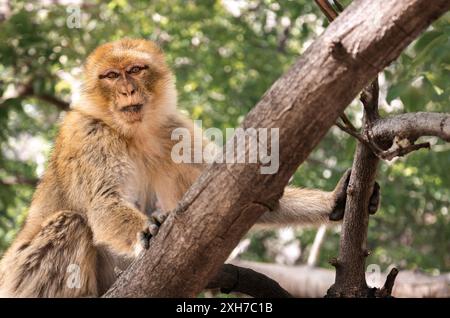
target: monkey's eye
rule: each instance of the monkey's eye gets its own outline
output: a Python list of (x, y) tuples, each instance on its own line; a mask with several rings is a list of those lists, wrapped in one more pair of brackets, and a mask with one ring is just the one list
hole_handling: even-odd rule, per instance
[(143, 68), (144, 67), (138, 66), (134, 66), (127, 72), (131, 74), (136, 74), (140, 72)]
[(119, 74), (116, 72), (108, 72), (104, 77), (111, 79), (114, 79), (119, 77)]

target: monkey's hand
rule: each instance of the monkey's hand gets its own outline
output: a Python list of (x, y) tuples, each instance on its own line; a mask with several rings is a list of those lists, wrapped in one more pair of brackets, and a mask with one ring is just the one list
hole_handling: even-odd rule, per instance
[(143, 249), (148, 249), (150, 245), (150, 239), (157, 234), (162, 223), (164, 222), (168, 215), (167, 213), (160, 210), (157, 210), (152, 213), (143, 230), (138, 233), (138, 245), (134, 254), (138, 255)]
[[(329, 220), (336, 221), (342, 220), (344, 214), (347, 196), (347, 190), (350, 178), (351, 173), (351, 169), (348, 169), (341, 178), (333, 192), (334, 194), (334, 207), (332, 211), (329, 216)], [(368, 210), (370, 214), (375, 214), (378, 209), (380, 201), (380, 188), (379, 183), (375, 182), (369, 202)]]

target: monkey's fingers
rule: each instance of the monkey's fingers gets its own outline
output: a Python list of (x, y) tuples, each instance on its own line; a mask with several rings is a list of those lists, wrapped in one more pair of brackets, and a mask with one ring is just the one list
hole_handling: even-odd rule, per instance
[(150, 239), (153, 235), (154, 236), (158, 233), (159, 229), (159, 225), (154, 223), (151, 221), (149, 221), (148, 224), (148, 232), (150, 235)]
[[(372, 215), (376, 213), (379, 207), (380, 203), (380, 187), (378, 183), (379, 182), (375, 182), (373, 191), (369, 201), (368, 212)], [(344, 215), (345, 209), (345, 202), (340, 201), (338, 200), (336, 204), (336, 206), (332, 212), (331, 214), (330, 212), (329, 219), (332, 221), (338, 221), (342, 219)]]
[(351, 168), (347, 169), (340, 179), (334, 190), (335, 193), (338, 198), (343, 197), (345, 198), (348, 185), (350, 180), (351, 172)]
[(380, 185), (377, 183), (379, 182), (375, 182), (373, 191), (369, 201), (369, 214), (375, 214), (379, 208), (381, 195), (380, 192)]
[(338, 221), (342, 220), (344, 215), (345, 209), (345, 204), (344, 206), (337, 208), (332, 211), (329, 216), (329, 220), (334, 221)]
[(163, 222), (167, 219), (168, 213), (159, 209), (151, 213), (150, 219), (154, 221), (155, 221), (156, 224), (160, 226)]
[(329, 216), (330, 221), (337, 221), (342, 220), (344, 215), (347, 193), (347, 189), (349, 182), (351, 174), (351, 169), (347, 169), (339, 181), (335, 188), (333, 192), (334, 200), (334, 207), (332, 211)]
[(159, 229), (159, 225), (155, 224), (153, 220), (149, 220), (146, 226), (143, 231), (139, 232), (138, 237), (139, 242), (141, 246), (145, 249), (148, 249), (150, 245), (150, 239), (158, 233)]
[(149, 241), (150, 239), (148, 233), (141, 231), (140, 233), (139, 231), (138, 238), (139, 244), (140, 244), (142, 248), (147, 249), (149, 248)]

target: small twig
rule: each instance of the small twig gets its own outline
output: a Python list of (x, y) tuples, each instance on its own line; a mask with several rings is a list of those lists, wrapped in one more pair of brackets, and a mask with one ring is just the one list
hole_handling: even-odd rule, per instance
[(397, 268), (392, 268), (388, 275), (387, 276), (384, 286), (380, 289), (375, 292), (375, 297), (385, 298), (386, 297), (391, 297), (396, 278), (399, 272)]
[(360, 141), (364, 143), (367, 143), (367, 141), (358, 131), (351, 129), (348, 127), (338, 122), (335, 125), (341, 129), (343, 131), (347, 133), (355, 138)]
[(346, 126), (354, 131), (357, 131), (356, 127), (355, 127), (345, 114), (342, 114), (340, 117), (343, 121)]
[(315, 1), (321, 10), (330, 22), (334, 20), (338, 15), (337, 13), (331, 5), (327, 0), (315, 0)]
[(357, 131), (350, 128), (338, 122), (337, 121), (336, 126), (356, 139), (371, 149), (372, 152), (380, 159), (389, 161), (396, 157), (401, 157), (411, 152), (424, 148), (430, 149), (431, 146), (429, 142), (417, 144), (402, 145), (398, 142), (395, 141), (399, 139), (394, 137), (394, 142), (390, 149), (384, 150), (378, 146), (371, 136), (369, 129), (366, 130), (366, 136), (363, 135)]
[(380, 154), (379, 154), (382, 159), (387, 160), (391, 160), (396, 157), (400, 157), (404, 156), (409, 153), (417, 150), (425, 148), (430, 149), (431, 146), (429, 142), (424, 142), (426, 143), (412, 144), (411, 145), (404, 147), (394, 147), (386, 151), (384, 151)]
[(383, 157), (383, 149), (379, 148), (377, 144), (357, 131), (350, 128), (338, 122), (335, 124), (342, 130), (352, 136), (365, 145), (371, 149), (375, 155), (381, 159), (385, 159)]

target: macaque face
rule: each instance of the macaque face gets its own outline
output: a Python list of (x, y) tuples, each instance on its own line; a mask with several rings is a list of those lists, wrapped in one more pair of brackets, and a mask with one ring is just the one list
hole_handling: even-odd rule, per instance
[(97, 48), (89, 57), (85, 66), (86, 73), (85, 92), (94, 105), (111, 114), (117, 124), (130, 125), (142, 122), (146, 114), (158, 110), (166, 105), (164, 101), (174, 88), (171, 73), (165, 62), (164, 56), (158, 47), (150, 41), (125, 39), (119, 41), (108, 43)]
[(128, 63), (110, 63), (111, 67), (104, 69), (100, 69), (98, 75), (99, 83), (99, 87), (105, 97), (110, 97), (110, 106), (111, 110), (120, 114), (125, 121), (132, 122), (142, 120), (143, 112), (143, 107), (148, 105), (151, 94), (151, 84), (152, 78), (158, 75), (153, 73), (146, 61), (132, 60)]

